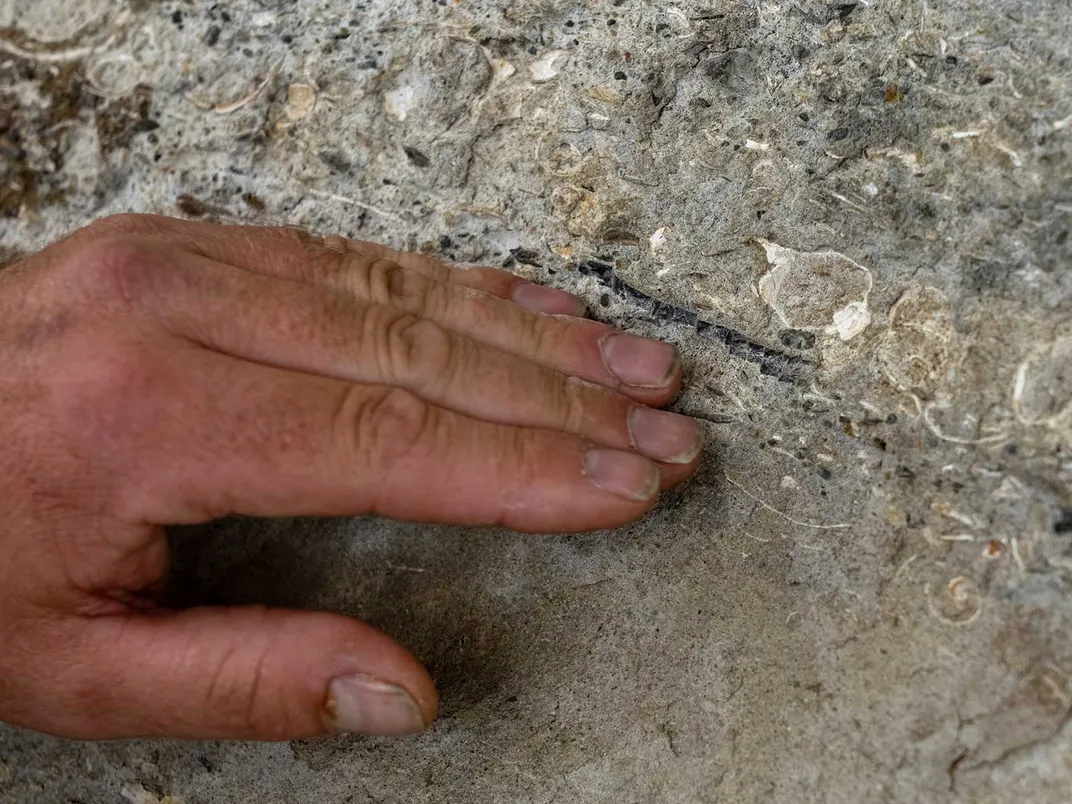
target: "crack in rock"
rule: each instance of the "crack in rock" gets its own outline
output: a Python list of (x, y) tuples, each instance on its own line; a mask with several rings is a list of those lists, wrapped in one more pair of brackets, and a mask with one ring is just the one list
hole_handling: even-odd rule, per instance
[(659, 300), (637, 289), (622, 279), (611, 264), (589, 259), (576, 267), (582, 275), (594, 277), (601, 284), (622, 299), (641, 309), (659, 323), (692, 327), (697, 335), (721, 341), (733, 356), (757, 364), (761, 374), (772, 377), (782, 382), (805, 386), (809, 384), (815, 364), (799, 356), (785, 353), (765, 345), (732, 328), (700, 318), (698, 313)]

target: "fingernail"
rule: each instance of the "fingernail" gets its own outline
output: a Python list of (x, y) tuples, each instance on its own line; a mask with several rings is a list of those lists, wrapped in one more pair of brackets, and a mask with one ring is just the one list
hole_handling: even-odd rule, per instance
[(597, 486), (605, 491), (630, 500), (645, 501), (652, 499), (659, 492), (660, 474), (657, 466), (641, 456), (627, 452), (602, 448), (592, 448), (587, 451), (585, 457), (585, 473)]
[(680, 361), (676, 348), (669, 344), (623, 333), (613, 333), (602, 340), (601, 347), (606, 367), (626, 385), (643, 388), (664, 388), (672, 382)]
[(628, 420), (629, 430), (634, 446), (642, 453), (650, 458), (671, 464), (687, 464), (694, 460), (702, 449), (703, 437), (702, 431), (697, 422), (687, 416), (636, 405), (631, 411)]
[(416, 702), (401, 688), (387, 682), (364, 675), (351, 675), (336, 678), (331, 682), (325, 706), (330, 720), (337, 732), (390, 736), (410, 734), (425, 730), (426, 726)]
[(511, 295), (512, 300), (519, 305), (533, 311), (547, 314), (570, 315), (578, 316), (583, 314), (586, 309), (584, 302), (579, 298), (567, 292), (525, 281), (514, 284)]

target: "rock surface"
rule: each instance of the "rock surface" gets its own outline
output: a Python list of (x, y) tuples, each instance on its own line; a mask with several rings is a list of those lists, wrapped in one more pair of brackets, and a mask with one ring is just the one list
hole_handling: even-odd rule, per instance
[(681, 344), (690, 378), (676, 408), (709, 421), (709, 454), (698, 477), (642, 522), (614, 533), (554, 538), (409, 526), (379, 521), (228, 523), (176, 533), (176, 595), (183, 603), (255, 601), (351, 611), (397, 636), (429, 664), (443, 691), (444, 717), (431, 734), (398, 742), (354, 738), (288, 744), (72, 744), (0, 727), (0, 802), (638, 802), (1068, 802), (1072, 788), (1072, 475), (1069, 360), (1072, 355), (1072, 15), (1067, 0), (981, 0), (977, 3), (684, 0), (669, 5), (627, 0), (426, 0), (230, 0), (221, 3), (135, 0), (0, 0), (0, 262), (110, 211), (137, 210), (236, 221), (293, 224), (515, 270), (586, 295), (598, 317)]

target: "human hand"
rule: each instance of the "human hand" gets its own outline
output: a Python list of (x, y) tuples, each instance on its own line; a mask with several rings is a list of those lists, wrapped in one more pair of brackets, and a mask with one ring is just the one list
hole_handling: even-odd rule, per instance
[(145, 216), (107, 218), (0, 273), (0, 492), (7, 509), (0, 527), (0, 720), (63, 736), (90, 739), (150, 736), (281, 740), (338, 732), (401, 734), (423, 729), (434, 720), (438, 701), (431, 679), (411, 655), (377, 630), (343, 615), (246, 607), (165, 611), (158, 603), (170, 560), (163, 526), (203, 522), (227, 515), (292, 516), (380, 515), (418, 521), (504, 526), (525, 531), (573, 531), (618, 526), (645, 513), (663, 489), (692, 474), (701, 448), (701, 430), (688, 418), (657, 410), (680, 386), (680, 363), (675, 349), (583, 319), (580, 300), (493, 269), (454, 269), (428, 258), (337, 238), (321, 240), (295, 230), (228, 227)]

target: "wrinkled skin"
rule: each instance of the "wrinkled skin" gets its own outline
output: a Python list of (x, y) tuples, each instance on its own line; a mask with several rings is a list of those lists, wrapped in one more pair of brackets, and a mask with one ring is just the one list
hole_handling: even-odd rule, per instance
[(585, 318), (580, 300), (493, 269), (465, 269), (340, 238), (319, 239), (295, 230), (242, 228), (130, 215), (104, 220), (0, 273), (0, 490), (6, 511), (0, 526), (0, 720), (60, 735), (90, 739), (148, 736), (279, 740), (350, 731), (397, 735), (426, 728), (436, 717), (437, 695), (428, 674), (404, 649), (371, 627), (343, 615), (246, 607), (167, 611), (157, 604), (170, 563), (163, 525), (205, 522), (229, 514), (261, 516), (380, 515), (415, 521), (504, 526), (524, 531), (553, 532), (615, 527), (641, 516), (667, 487), (681, 482), (694, 470), (702, 443), (694, 421), (658, 410), (680, 387), (680, 361), (671, 346), (623, 334)]

